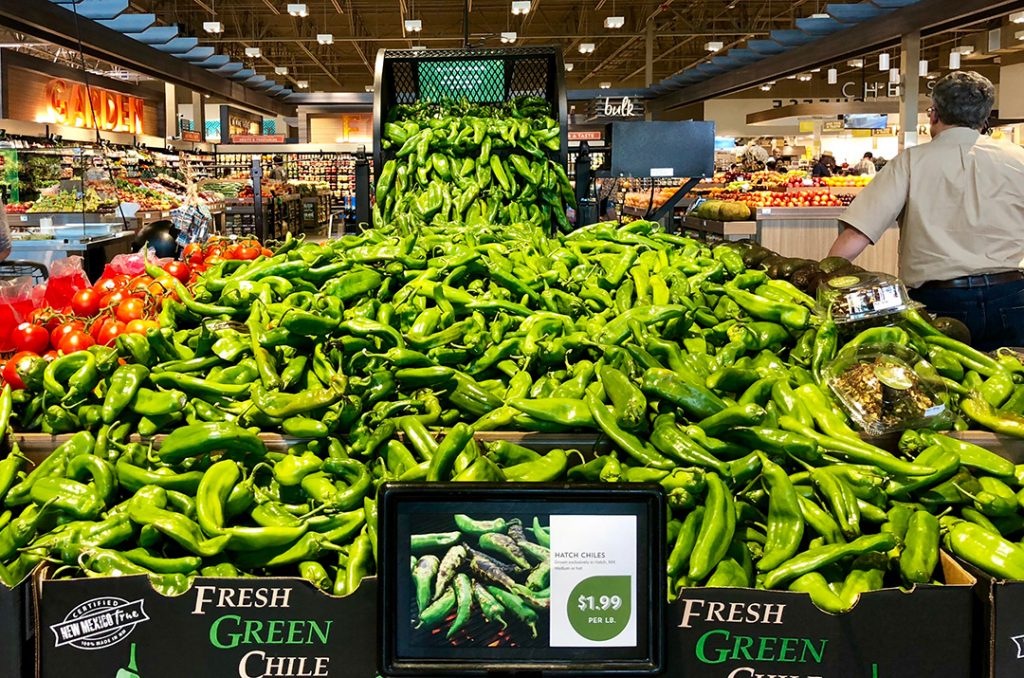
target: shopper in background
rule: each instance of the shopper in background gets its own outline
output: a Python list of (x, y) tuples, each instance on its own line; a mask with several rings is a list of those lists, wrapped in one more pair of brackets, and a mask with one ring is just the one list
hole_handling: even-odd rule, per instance
[(873, 153), (867, 151), (860, 162), (855, 167), (859, 175), (875, 176), (876, 172), (876, 169), (873, 158)]
[(825, 155), (819, 157), (812, 168), (811, 176), (817, 178), (824, 177), (832, 177), (832, 171), (825, 159)]
[(278, 155), (273, 157), (273, 166), (268, 175), (268, 178), (275, 181), (286, 182), (288, 179), (287, 173), (284, 167), (283, 157)]
[(900, 230), (899, 271), (913, 298), (934, 314), (959, 319), (971, 330), (974, 345), (984, 350), (1005, 346), (1024, 346), (1024, 190), (1024, 149), (980, 134), (994, 104), (995, 90), (991, 82), (977, 73), (957, 71), (939, 80), (932, 93), (932, 107), (928, 108), (932, 142), (907, 149), (886, 165), (852, 203), (840, 219), (849, 226), (836, 240), (828, 255), (854, 259), (870, 244), (877, 242), (894, 221), (899, 220)]
[(0, 261), (7, 259), (11, 252), (12, 244), (11, 234), (8, 223), (5, 205), (0, 199)]

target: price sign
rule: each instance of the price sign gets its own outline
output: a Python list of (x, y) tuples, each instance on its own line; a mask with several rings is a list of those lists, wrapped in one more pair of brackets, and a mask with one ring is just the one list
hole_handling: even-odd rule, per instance
[(660, 666), (660, 627), (663, 583), (661, 545), (663, 507), (660, 490), (619, 485), (614, 491), (528, 484), (473, 489), (472, 484), (386, 485), (381, 498), (382, 539), (379, 552), (383, 587), (381, 630), (385, 653), (383, 676), (481, 674), (493, 671), (541, 670), (545, 673), (650, 672)]

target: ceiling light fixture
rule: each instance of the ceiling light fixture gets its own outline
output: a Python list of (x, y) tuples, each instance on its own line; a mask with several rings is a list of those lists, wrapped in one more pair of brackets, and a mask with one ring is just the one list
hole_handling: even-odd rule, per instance
[(585, 43), (580, 43), (578, 49), (581, 54), (589, 54), (594, 52), (596, 47), (594, 43), (584, 42)]
[(775, 83), (773, 81), (761, 85), (759, 88), (763, 91), (770, 91)]
[(528, 14), (531, 8), (531, 4), (530, 0), (516, 0), (511, 3), (511, 13), (514, 15), (524, 15)]
[(565, 62), (564, 67), (567, 72), (571, 72), (574, 68), (574, 64), (570, 62)]
[(901, 79), (900, 73), (899, 69), (891, 68), (888, 72), (889, 78), (889, 82), (893, 84), (899, 84)]
[(1024, 31), (1017, 31), (1015, 34), (1015, 38), (1018, 40), (1024, 40)]
[(410, 32), (422, 32), (422, 20), (407, 19), (404, 22), (405, 31)]
[(287, 11), (289, 15), (296, 17), (304, 17), (308, 16), (308, 11), (306, 3), (294, 3), (287, 5)]
[(623, 27), (625, 22), (625, 17), (621, 16), (610, 16), (605, 18), (604, 26), (609, 29), (618, 29)]
[(927, 60), (919, 60), (919, 77), (927, 77), (929, 70), (929, 65)]
[(971, 54), (975, 51), (973, 46), (967, 45), (962, 45), (958, 47), (957, 46), (956, 51), (965, 56)]
[(809, 18), (814, 19), (830, 19), (831, 17), (828, 13), (817, 12), (812, 14), (811, 14)]
[(705, 43), (704, 47), (707, 51), (712, 52), (717, 52), (724, 48), (724, 44), (722, 41), (709, 41)]
[(502, 43), (509, 44), (514, 43), (517, 39), (517, 33), (513, 31), (509, 32), (501, 32), (500, 37)]
[(888, 71), (890, 67), (890, 56), (887, 52), (879, 53), (878, 62), (879, 71)]
[(938, 78), (940, 74), (941, 73), (937, 72), (932, 71), (934, 72), (929, 72), (926, 76), (928, 80), (934, 80)]
[(836, 68), (829, 68), (827, 72), (827, 83), (831, 85), (837, 84), (838, 80), (838, 72)]
[(218, 34), (223, 33), (224, 28), (222, 23), (217, 21), (210, 21), (206, 22), (203, 22), (203, 28), (205, 32), (212, 34)]
[(862, 68), (864, 65), (864, 59), (852, 59), (847, 61), (847, 66), (854, 68)]
[(287, 75), (288, 73), (288, 68), (283, 66), (277, 66), (274, 70), (275, 74), (280, 75)]
[(951, 70), (956, 70), (960, 68), (961, 62), (961, 54), (954, 49), (950, 51), (948, 64)]
[(798, 80), (803, 82), (807, 82), (811, 80), (813, 76), (809, 73), (803, 73), (798, 76)]
[(299, 80), (295, 82), (297, 83), (296, 84), (300, 89), (304, 89), (309, 87), (309, 84), (307, 80)]
[(255, 58), (259, 58), (262, 54), (260, 47), (246, 47), (244, 51), (246, 57)]
[(1021, 12), (1016, 12), (1009, 15), (1009, 22), (1016, 24), (1024, 24), (1024, 11), (1019, 11)]
[(410, 48), (413, 51), (424, 51), (428, 48), (427, 47), (423, 45), (415, 45)]
[(374, 86), (372, 85), (368, 85), (364, 86), (364, 91), (372, 93), (373, 91), (374, 93)]
[(328, 45), (333, 44), (334, 40), (333, 34), (329, 33), (322, 34), (317, 34), (316, 38), (318, 43), (322, 45)]
[(611, 88), (611, 83), (606, 81), (600, 83), (600, 89), (602, 89), (606, 90)]

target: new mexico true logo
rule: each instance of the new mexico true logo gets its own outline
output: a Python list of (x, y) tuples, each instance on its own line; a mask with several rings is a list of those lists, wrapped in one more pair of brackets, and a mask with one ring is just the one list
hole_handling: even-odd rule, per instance
[(144, 600), (131, 602), (118, 597), (104, 596), (92, 599), (77, 606), (66, 615), (63, 621), (49, 627), (56, 637), (55, 648), (67, 645), (83, 650), (93, 650), (106, 648), (116, 644), (128, 636), (134, 629), (136, 625), (149, 619), (144, 610)]

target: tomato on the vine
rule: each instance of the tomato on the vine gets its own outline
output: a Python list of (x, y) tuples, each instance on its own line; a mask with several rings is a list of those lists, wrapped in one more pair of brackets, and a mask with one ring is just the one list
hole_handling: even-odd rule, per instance
[(152, 277), (148, 275), (140, 275), (132, 280), (127, 290), (133, 294), (146, 292), (153, 281)]
[(183, 262), (174, 260), (167, 263), (163, 268), (169, 275), (174, 277), (183, 283), (187, 283), (191, 275), (191, 272), (187, 264)]
[(155, 321), (143, 319), (136, 319), (129, 322), (125, 325), (124, 332), (126, 334), (138, 334), (145, 335), (149, 328), (159, 328), (159, 324)]
[(11, 340), (15, 346), (15, 350), (20, 352), (26, 351), (38, 354), (44, 353), (50, 347), (50, 333), (43, 326), (29, 322), (22, 322), (11, 332)]
[(90, 335), (83, 331), (72, 331), (64, 336), (61, 340), (58, 346), (58, 350), (66, 355), (86, 349), (95, 344), (96, 342)]
[(100, 300), (103, 295), (94, 288), (84, 288), (77, 291), (72, 298), (71, 303), (72, 310), (76, 315), (90, 317), (96, 315), (100, 307)]
[(118, 320), (124, 323), (137, 319), (142, 318), (145, 312), (145, 303), (142, 299), (134, 297), (129, 297), (120, 302), (116, 307), (115, 314)]
[(35, 352), (27, 351), (21, 351), (14, 354), (4, 365), (2, 372), (3, 380), (14, 390), (24, 389), (25, 385), (17, 371), (18, 365), (28, 359), (38, 357)]
[(109, 277), (102, 277), (93, 285), (93, 289), (101, 295), (109, 294), (117, 289), (117, 284), (113, 278)]
[(51, 345), (59, 349), (62, 340), (70, 333), (78, 331), (84, 331), (85, 327), (84, 321), (76, 320), (72, 320), (59, 325), (51, 332), (50, 339)]
[(258, 258), (261, 254), (261, 248), (254, 246), (241, 246), (237, 251), (235, 257), (236, 259), (245, 260), (252, 260)]
[(113, 346), (118, 336), (124, 333), (126, 325), (121, 321), (113, 319), (106, 319), (100, 326), (99, 330), (93, 334), (95, 342), (104, 346)]
[(124, 300), (131, 297), (131, 294), (127, 291), (123, 289), (119, 289), (102, 297), (100, 301), (100, 307), (105, 309), (115, 307)]

